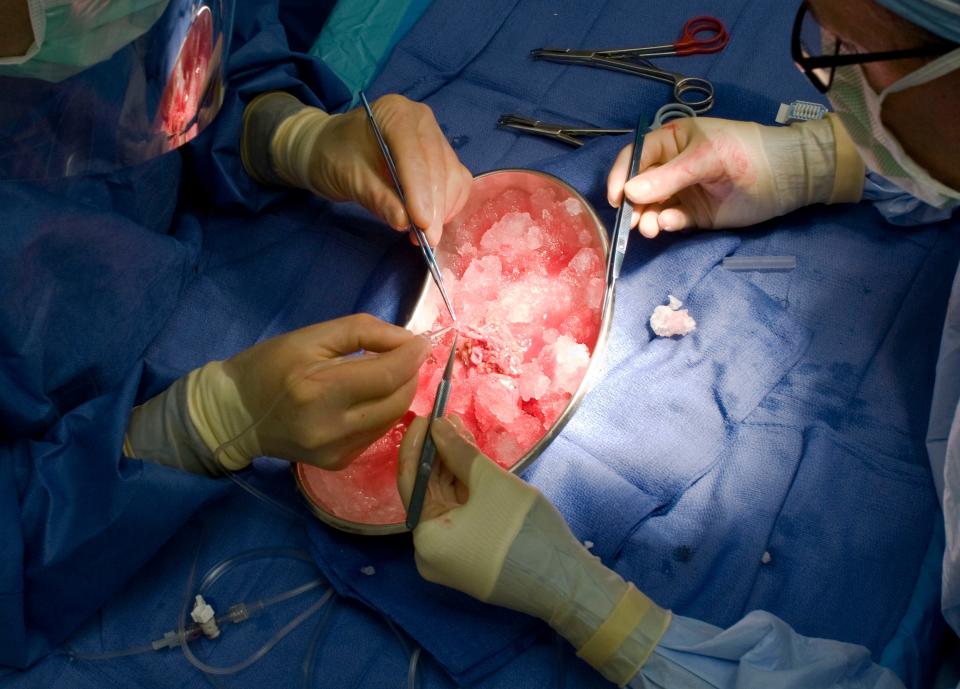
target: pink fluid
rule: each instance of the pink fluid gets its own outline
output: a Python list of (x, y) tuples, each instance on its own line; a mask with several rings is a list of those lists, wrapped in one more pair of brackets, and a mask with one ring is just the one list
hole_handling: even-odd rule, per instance
[[(475, 212), (448, 225), (436, 253), (459, 320), (460, 334), (447, 413), (459, 415), (475, 437), (479, 448), (505, 468), (510, 468), (540, 440), (566, 408), (586, 372), (600, 329), (604, 276), (602, 249), (590, 216), (580, 201), (544, 187), (531, 193), (512, 188), (481, 205)], [(367, 524), (393, 524), (404, 520), (405, 512), (396, 488), (398, 446), (413, 415), (429, 416), (453, 336), (452, 330), (437, 343), (421, 370), (417, 392), (409, 413), (347, 468), (333, 472), (302, 465), (299, 470), (304, 491), (317, 506), (342, 519)], [(415, 332), (434, 330), (453, 324), (436, 287), (432, 285), (426, 299), (419, 306), (409, 326)]]

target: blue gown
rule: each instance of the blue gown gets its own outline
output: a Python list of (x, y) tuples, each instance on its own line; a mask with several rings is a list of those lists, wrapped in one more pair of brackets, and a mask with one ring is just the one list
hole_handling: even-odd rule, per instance
[[(878, 656), (904, 611), (864, 621), (840, 614), (825, 620), (804, 596), (804, 582), (824, 575), (805, 554), (823, 545), (832, 562), (844, 543), (797, 540), (812, 533), (801, 519), (817, 515), (805, 506), (825, 488), (823, 459), (891, 490), (898, 503), (883, 514), (921, 513), (917, 524), (900, 525), (890, 548), (901, 557), (882, 582), (868, 576), (871, 592), (896, 582), (897, 601), (907, 600), (926, 545), (907, 541), (928, 533), (936, 499), (925, 467), (882, 459), (878, 473), (845, 445), (915, 428), (916, 405), (894, 395), (889, 409), (878, 405), (881, 376), (865, 360), (890, 360), (911, 324), (877, 305), (902, 297), (913, 282), (935, 294), (933, 311), (944, 293), (935, 269), (955, 258), (956, 246), (936, 230), (900, 237), (881, 227), (868, 209), (812, 209), (754, 233), (634, 244), (623, 284), (623, 308), (609, 357), (618, 370), (588, 399), (565, 434), (527, 475), (561, 506), (579, 537), (595, 541), (597, 553), (653, 596), (687, 616), (670, 629), (643, 680), (654, 684), (665, 666), (712, 667), (700, 680), (731, 683), (737, 668), (802, 649), (808, 659), (841, 647), (839, 662), (865, 678), (884, 677), (863, 650), (807, 642), (769, 616), (743, 611), (769, 602), (812, 637), (818, 629), (858, 639)], [(275, 3), (249, 1), (238, 7), (228, 99), (215, 125), (190, 147), (124, 173), (51, 185), (0, 184), (0, 377), (0, 544), (0, 664), (24, 667), (50, 650), (96, 610), (196, 512), (225, 490), (216, 482), (119, 457), (128, 411), (190, 369), (279, 332), (365, 307), (389, 317), (409, 275), (382, 262), (402, 248), (360, 213), (331, 218), (305, 195), (258, 188), (240, 170), (236, 144), (243, 101), (264, 90), (287, 89), (306, 102), (334, 107), (345, 97), (318, 64), (287, 46)], [(635, 122), (637, 92), (660, 103), (662, 85), (630, 83), (630, 92), (610, 87), (620, 75), (515, 68), (529, 46), (531, 26), (563, 42), (579, 41), (583, 11), (599, 24), (590, 39), (611, 38), (615, 13), (569, 1), (539, 25), (528, 20), (540, 10), (536, 3), (503, 0), (484, 13), (454, 2), (437, 2), (395, 57), (378, 87), (428, 101), (472, 170), (515, 164), (552, 169), (586, 193), (605, 216), (601, 177), (621, 141), (596, 141), (573, 155), (550, 143), (492, 130), (498, 110), (543, 108), (560, 119), (589, 118), (596, 123)], [(408, 542), (359, 542), (314, 528), (316, 557), (342, 592), (387, 611), (455, 677), (482, 665), (484, 686), (522, 686), (540, 667), (523, 644), (483, 647), (482, 625), (498, 643), (512, 621), (491, 610), (462, 621), (421, 605), (412, 579), (398, 578), (395, 592), (357, 572), (374, 563), (378, 573), (414, 575)], [(611, 430), (591, 424), (592, 415), (625, 405), (663, 364), (672, 375), (689, 375), (690, 398), (669, 398), (666, 405), (640, 407), (657, 422), (693, 412), (702, 420), (689, 461), (645, 464), (646, 473), (635, 471), (637, 423)], [(751, 330), (730, 332), (709, 362), (690, 350), (716, 333), (706, 318), (699, 337), (684, 341), (684, 357), (663, 355), (674, 344), (637, 338), (651, 309), (675, 281), (713, 314), (736, 320), (736, 300), (753, 304)], [(769, 59), (744, 86), (740, 66), (756, 58), (757, 45), (734, 41), (717, 64), (718, 116), (749, 116), (796, 88)], [(742, 280), (715, 268), (722, 255), (737, 253), (799, 253), (803, 270)], [(871, 353), (835, 326), (844, 311), (837, 304), (863, 307), (870, 321), (889, 325), (891, 336)], [(791, 414), (806, 422), (811, 412), (797, 403), (797, 392), (808, 394), (828, 418), (805, 434), (787, 427), (774, 439), (763, 434)], [(773, 6), (746, 13), (733, 1), (710, 8), (747, 29), (783, 19)], [(873, 614), (868, 601), (840, 589), (824, 592), (834, 604)], [(107, 649), (147, 640), (122, 624)], [(730, 507), (749, 503), (751, 519), (728, 520)], [(894, 255), (903, 259), (879, 281), (875, 267)], [(925, 375), (927, 366), (908, 361), (901, 376)], [(811, 339), (806, 324), (821, 326), (835, 339)], [(372, 649), (362, 633), (347, 660)], [(758, 565), (765, 546), (774, 550), (774, 568)], [(745, 358), (755, 375), (739, 380), (728, 372), (740, 372)], [(467, 611), (465, 601), (450, 594), (450, 612)], [(649, 22), (650, 38), (662, 37), (664, 21)], [(820, 300), (823, 281), (840, 300)], [(829, 497), (857, 498), (854, 485)], [(442, 31), (448, 20), (471, 30)], [(675, 25), (674, 7), (658, 8)], [(843, 267), (829, 260), (846, 251)]]
[[(177, 331), (180, 304), (202, 282), (201, 245), (214, 238), (205, 228), (213, 204), (247, 219), (288, 194), (259, 188), (241, 171), (236, 144), (243, 104), (261, 90), (288, 89), (315, 105), (329, 85), (336, 103), (336, 84), (317, 62), (290, 50), (279, 27), (277, 2), (239, 2), (232, 46), (230, 92), (216, 122), (193, 144), (133, 168), (102, 175), (48, 182), (0, 182), (0, 417), (0, 666), (25, 667), (50, 651), (99, 608), (201, 507), (224, 492), (222, 482), (185, 474), (147, 462), (122, 460), (121, 445), (131, 407), (155, 394), (192, 367), (249, 345), (259, 333), (252, 326), (225, 332), (225, 321), (213, 322), (222, 350), (207, 352), (192, 332)], [(180, 359), (150, 360), (151, 346), (185, 335)], [(304, 13), (304, 29), (317, 34), (331, 3), (318, 3)], [(345, 302), (331, 299), (333, 316), (348, 312), (357, 294), (348, 294)]]
[[(867, 649), (858, 645), (802, 636), (776, 616), (756, 610), (725, 630), (684, 616), (676, 616), (647, 663), (628, 685), (633, 689), (666, 689), (680, 686), (691, 689), (826, 689), (832, 687), (899, 689), (904, 685), (892, 671), (873, 662)], [(954, 282), (943, 331), (927, 439), (928, 452), (945, 525), (946, 545), (942, 563), (942, 607), (944, 616), (955, 632), (960, 633), (960, 414), (960, 272)], [(939, 211), (900, 191), (896, 186), (870, 172), (866, 180), (865, 195), (890, 222), (907, 226), (949, 219), (951, 211)]]

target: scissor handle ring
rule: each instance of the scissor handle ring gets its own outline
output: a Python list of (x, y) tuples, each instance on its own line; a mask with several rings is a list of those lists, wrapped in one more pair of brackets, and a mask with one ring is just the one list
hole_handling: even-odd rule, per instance
[[(713, 53), (721, 51), (729, 42), (729, 35), (723, 22), (715, 17), (707, 16), (696, 16), (685, 22), (680, 39), (673, 44), (677, 55), (686, 55), (700, 53)], [(707, 37), (701, 36), (708, 33), (712, 35)]]
[[(714, 101), (714, 89), (711, 81), (698, 77), (683, 77), (677, 81), (674, 90), (674, 97), (677, 102), (691, 108), (696, 114), (701, 115), (710, 110)], [(703, 97), (697, 98), (697, 94), (701, 94)]]
[(654, 116), (651, 130), (658, 129), (671, 120), (681, 118), (692, 118), (697, 116), (696, 112), (693, 108), (686, 104), (678, 102), (672, 102), (666, 104), (657, 110)]

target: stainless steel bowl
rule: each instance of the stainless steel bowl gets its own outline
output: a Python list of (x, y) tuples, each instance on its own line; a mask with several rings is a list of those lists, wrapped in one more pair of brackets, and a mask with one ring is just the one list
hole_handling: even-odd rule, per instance
[[(581, 203), (589, 216), (604, 256), (609, 255), (609, 242), (606, 228), (589, 202), (575, 189), (557, 177), (543, 172), (521, 169), (504, 169), (485, 173), (474, 178), (470, 198), (457, 218), (467, 218), (484, 202), (510, 188), (518, 188), (529, 193), (548, 186), (561, 194), (561, 198), (573, 198)], [(574, 413), (596, 377), (607, 342), (613, 308), (613, 295), (608, 292), (604, 297), (600, 328), (587, 371), (578, 388), (559, 417), (543, 436), (509, 471), (519, 473), (530, 465), (557, 436)], [(311, 496), (303, 477), (304, 465), (294, 464), (294, 470), (297, 486), (313, 513), (324, 522), (342, 531), (366, 535), (383, 535), (401, 533), (407, 530), (404, 523), (380, 524), (368, 524), (342, 519), (327, 511), (316, 497)], [(408, 326), (413, 322), (416, 313), (426, 302), (432, 281), (426, 274), (420, 295), (405, 321)]]

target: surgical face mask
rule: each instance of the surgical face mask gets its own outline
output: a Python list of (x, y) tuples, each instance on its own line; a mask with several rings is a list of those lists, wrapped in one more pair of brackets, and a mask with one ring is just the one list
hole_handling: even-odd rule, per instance
[(866, 166), (889, 180), (911, 195), (936, 208), (951, 208), (960, 206), (960, 191), (952, 189), (935, 179), (921, 166), (909, 157), (895, 137), (883, 124), (881, 118), (882, 107), (887, 96), (931, 81), (960, 68), (960, 49), (956, 49), (895, 82), (878, 94), (870, 87), (860, 64), (836, 68), (833, 84), (827, 95), (841, 121), (855, 143)]
[(116, 52), (148, 31), (163, 13), (169, 0), (28, 0), (29, 14), (35, 40), (24, 56), (0, 59), (0, 74), (59, 82), (83, 70), (108, 59)]

